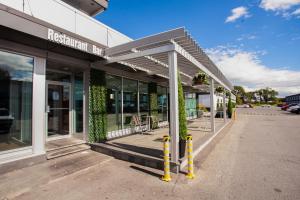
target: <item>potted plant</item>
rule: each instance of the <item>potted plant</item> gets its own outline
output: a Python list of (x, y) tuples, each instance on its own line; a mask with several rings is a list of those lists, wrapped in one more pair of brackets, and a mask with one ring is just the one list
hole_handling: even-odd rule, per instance
[(185, 102), (182, 85), (179, 73), (178, 75), (178, 93), (179, 119), (179, 157), (182, 158), (185, 156), (186, 145), (187, 129), (186, 111), (185, 108)]
[(198, 72), (193, 78), (193, 85), (208, 85), (208, 78), (206, 74), (202, 72)]
[(199, 103), (199, 105), (198, 103), (196, 109), (197, 107), (197, 116), (198, 118), (202, 117), (204, 112), (207, 112), (207, 110), (205, 106), (203, 104)]
[(214, 90), (218, 93), (223, 93), (224, 92), (224, 88), (220, 86), (219, 86)]

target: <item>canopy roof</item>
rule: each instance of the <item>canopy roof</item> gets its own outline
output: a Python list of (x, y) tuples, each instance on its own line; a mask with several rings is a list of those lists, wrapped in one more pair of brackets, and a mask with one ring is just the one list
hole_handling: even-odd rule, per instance
[(193, 39), (183, 27), (165, 32), (139, 39), (120, 45), (105, 49), (105, 56), (107, 59), (106, 63), (111, 63), (118, 62), (146, 72), (150, 74), (154, 74), (162, 77), (169, 78), (168, 59), (168, 52), (175, 51), (177, 52), (177, 58), (178, 68), (180, 71), (182, 82), (187, 85), (192, 86), (192, 80), (195, 74), (201, 71), (205, 73), (219, 84), (229, 90), (233, 89), (232, 85), (230, 82)]

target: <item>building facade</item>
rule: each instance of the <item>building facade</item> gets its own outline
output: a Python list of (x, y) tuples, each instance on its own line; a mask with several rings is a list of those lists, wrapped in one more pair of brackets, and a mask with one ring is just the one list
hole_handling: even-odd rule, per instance
[[(135, 41), (123, 34), (95, 20), (92, 16), (108, 8), (107, 1), (96, 0), (82, 1), (74, 6), (73, 1), (49, 0), (18, 0), (12, 1), (0, 0), (0, 123), (0, 164), (31, 157), (45, 155), (47, 142), (64, 138), (74, 137), (89, 142), (94, 124), (104, 127), (106, 140), (130, 134), (135, 131), (129, 126), (133, 116), (146, 116), (154, 110), (150, 107), (155, 104), (158, 109), (155, 109), (158, 126), (162, 126), (173, 120), (174, 113), (170, 106), (176, 106), (176, 98), (172, 98), (174, 89), (177, 88), (177, 84), (173, 85), (174, 80), (158, 73), (154, 73), (138, 67), (131, 60), (125, 61), (109, 62), (113, 56), (121, 54), (112, 54), (126, 44), (130, 45), (138, 44), (142, 41)], [(196, 94), (185, 90), (186, 108), (189, 118), (194, 118), (196, 114)], [(230, 84), (218, 69), (214, 68), (216, 76), (208, 69), (208, 73), (226, 87), (230, 89)], [(155, 63), (165, 67), (164, 63), (157, 58), (150, 58), (145, 54), (138, 52), (133, 47), (129, 50), (138, 55), (139, 54)], [(168, 36), (173, 36), (172, 41), (179, 33), (186, 37), (186, 33), (181, 29), (169, 31)], [(186, 51), (181, 53), (196, 66), (200, 63)], [(187, 73), (195, 73), (196, 68), (182, 74), (187, 85), (192, 76)], [(105, 126), (100, 123), (101, 116), (98, 112), (102, 105), (105, 115)], [(178, 51), (180, 45), (167, 50)], [(158, 36), (165, 38), (167, 33), (163, 33)], [(176, 53), (167, 55), (176, 57), (177, 58)], [(98, 104), (101, 98), (104, 105)], [(146, 40), (155, 39), (156, 35)], [(159, 48), (161, 52), (167, 48)], [(101, 88), (106, 89), (101, 94)]]
[(295, 103), (300, 104), (300, 94), (296, 94), (294, 95), (287, 96), (285, 97), (285, 101), (288, 105), (289, 104)]

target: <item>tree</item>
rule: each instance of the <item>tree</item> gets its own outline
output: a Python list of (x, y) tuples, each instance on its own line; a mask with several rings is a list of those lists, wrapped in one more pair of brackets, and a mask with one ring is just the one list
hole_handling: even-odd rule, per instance
[(243, 87), (241, 86), (234, 86), (234, 90), (233, 93), (235, 94), (236, 98), (237, 104), (243, 104), (245, 101), (245, 95), (246, 93)]
[(264, 89), (259, 90), (261, 95), (263, 98), (265, 103), (268, 103), (270, 101), (275, 101), (276, 99), (276, 97), (278, 94), (279, 93), (271, 88), (267, 87)]

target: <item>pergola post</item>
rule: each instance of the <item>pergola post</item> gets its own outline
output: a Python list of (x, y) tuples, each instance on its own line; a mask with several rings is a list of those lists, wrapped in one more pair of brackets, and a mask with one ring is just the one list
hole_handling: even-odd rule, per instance
[(227, 110), (226, 105), (226, 93), (224, 90), (223, 95), (223, 117), (225, 124), (227, 119), (226, 110)]
[(170, 104), (170, 122), (169, 129), (170, 127), (171, 145), (171, 161), (177, 163), (179, 159), (179, 121), (178, 100), (178, 87), (177, 66), (177, 53), (174, 51), (172, 51), (168, 53), (169, 74)]
[(214, 107), (215, 103), (214, 90), (214, 79), (212, 78), (210, 78), (210, 105), (211, 121), (211, 130), (214, 134), (215, 132), (215, 107), (214, 109), (215, 105)]
[(84, 85), (83, 96), (84, 94), (83, 101), (83, 135), (83, 139), (86, 141), (88, 141), (89, 137), (89, 96), (90, 78), (90, 68), (84, 71), (84, 75), (83, 79)]

